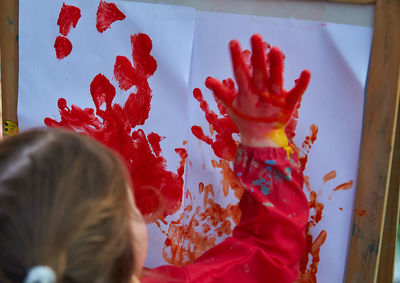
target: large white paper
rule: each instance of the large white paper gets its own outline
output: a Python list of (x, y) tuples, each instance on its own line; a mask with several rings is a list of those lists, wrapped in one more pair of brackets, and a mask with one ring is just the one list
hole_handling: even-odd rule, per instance
[[(130, 36), (139, 33), (145, 33), (152, 39), (153, 47), (151, 54), (157, 61), (157, 69), (153, 76), (148, 79), (153, 96), (149, 117), (141, 128), (147, 134), (153, 131), (166, 138), (161, 141), (162, 156), (167, 159), (167, 169), (175, 172), (180, 160), (174, 149), (183, 147), (182, 143), (187, 139), (187, 89), (189, 76), (195, 17), (195, 10), (191, 8), (126, 2), (115, 2), (120, 10), (126, 15), (126, 19), (114, 22), (109, 29), (101, 33), (96, 30), (96, 12), (100, 1), (72, 0), (65, 4), (77, 6), (81, 11), (81, 16), (76, 27), (71, 29), (67, 37), (73, 45), (72, 53), (62, 60), (58, 60), (53, 46), (56, 38), (59, 34), (57, 20), (64, 1), (20, 1), (20, 47), (19, 96), (18, 115), (21, 130), (44, 126), (43, 119), (49, 117), (59, 121), (60, 117), (57, 106), (57, 100), (61, 97), (66, 98), (69, 107), (74, 104), (82, 108), (95, 108), (90, 93), (90, 84), (95, 76), (100, 73), (106, 76), (117, 90), (114, 102), (123, 105), (129, 94), (134, 91), (134, 87), (126, 91), (119, 89), (113, 71), (116, 56), (121, 55), (131, 59), (132, 50)], [(149, 251), (146, 265), (151, 267), (165, 263), (162, 257), (163, 236), (156, 224), (149, 224), (148, 228), (149, 232)]]
[[(304, 96), (299, 113), (299, 121), (294, 141), (301, 149), (303, 140), (310, 134), (310, 127), (313, 123), (319, 127), (318, 136), (309, 153), (305, 174), (309, 177), (311, 189), (318, 193), (318, 201), (324, 204), (322, 219), (310, 232), (315, 239), (323, 229), (327, 231), (326, 241), (321, 247), (317, 278), (321, 282), (342, 282), (345, 269), (348, 244), (357, 174), (363, 112), (364, 92), (372, 32), (370, 28), (306, 21), (277, 19), (217, 13), (197, 12), (196, 29), (193, 51), (189, 89), (200, 87), (206, 99), (217, 114), (218, 112), (211, 93), (204, 85), (206, 77), (211, 76), (221, 80), (229, 77), (233, 78), (228, 50), (228, 42), (235, 37), (242, 43), (243, 49), (250, 49), (249, 39), (253, 33), (260, 33), (267, 42), (273, 46), (279, 46), (286, 56), (285, 73), (285, 86), (287, 90), (294, 86), (294, 81), (300, 74), (303, 69), (309, 69), (312, 75), (310, 84)], [(216, 188), (221, 187), (221, 174), (212, 165), (212, 160), (220, 160), (212, 152), (207, 144), (199, 142), (193, 135), (189, 135), (189, 161), (193, 166), (193, 172), (188, 170), (187, 184), (193, 192), (198, 182), (207, 182)], [(196, 100), (192, 97), (189, 101), (190, 125), (200, 125), (208, 135), (209, 126)], [(215, 199), (221, 203), (231, 203), (238, 200), (231, 194), (227, 198), (220, 193)], [(338, 185), (352, 181), (354, 182), (351, 189), (332, 192)], [(337, 177), (324, 183), (322, 177), (332, 170), (336, 170)]]
[[(227, 213), (227, 207), (237, 204), (238, 200), (232, 189), (224, 196), (221, 183), (223, 174), (216, 164), (222, 162), (206, 143), (200, 141), (190, 132), (193, 125), (202, 126), (206, 135), (214, 136), (192, 92), (194, 88), (200, 88), (212, 109), (218, 113), (210, 91), (205, 88), (204, 81), (208, 75), (222, 80), (232, 75), (228, 43), (233, 38), (239, 39), (243, 47), (249, 49), (249, 40), (252, 34), (260, 33), (269, 44), (279, 46), (286, 55), (285, 86), (289, 90), (303, 69), (309, 69), (312, 74), (310, 85), (303, 98), (295, 142), (301, 149), (303, 140), (310, 134), (310, 125), (315, 124), (319, 127), (318, 136), (309, 153), (305, 175), (309, 176), (311, 189), (318, 193), (318, 201), (324, 204), (322, 219), (310, 232), (315, 239), (323, 229), (327, 231), (327, 238), (321, 249), (317, 277), (320, 282), (339, 282), (343, 280), (356, 181), (363, 109), (364, 91), (372, 31), (367, 28), (325, 23), (217, 13), (196, 12), (189, 8), (126, 2), (115, 2), (127, 18), (122, 21), (115, 21), (103, 34), (96, 31), (96, 12), (99, 1), (72, 0), (65, 4), (80, 7), (82, 16), (77, 25), (67, 36), (73, 45), (72, 53), (61, 61), (56, 58), (53, 44), (59, 33), (56, 23), (63, 1), (46, 0), (38, 2), (23, 0), (20, 4), (20, 64), (18, 116), (21, 130), (43, 126), (43, 118), (48, 117), (59, 120), (57, 101), (60, 97), (66, 98), (68, 105), (74, 104), (82, 108), (94, 106), (89, 89), (90, 83), (97, 74), (103, 73), (116, 88), (117, 92), (114, 102), (123, 105), (132, 89), (125, 91), (119, 89), (113, 71), (116, 55), (131, 57), (130, 35), (141, 32), (148, 34), (154, 44), (151, 53), (158, 63), (156, 73), (148, 79), (153, 95), (149, 117), (141, 128), (147, 134), (153, 131), (166, 138), (161, 142), (162, 154), (167, 160), (167, 169), (175, 172), (180, 160), (174, 150), (187, 140), (188, 157), (185, 170), (185, 192), (181, 208), (175, 214), (148, 226), (149, 234), (149, 251), (145, 267), (153, 267), (168, 263), (184, 263), (190, 261), (207, 248), (229, 236), (229, 229), (222, 229), (223, 220), (213, 225), (210, 217), (200, 221), (193, 231), (187, 228), (200, 218), (194, 208), (207, 209), (206, 199), (212, 199)], [(177, 260), (171, 253), (171, 248), (165, 245), (166, 238), (182, 241), (178, 246)], [(350, 190), (332, 192), (335, 187), (351, 180), (355, 182)], [(336, 169), (337, 177), (324, 183), (322, 179), (324, 174)], [(191, 232), (201, 236), (201, 244), (190, 237)], [(228, 221), (233, 222), (231, 217), (226, 217)]]

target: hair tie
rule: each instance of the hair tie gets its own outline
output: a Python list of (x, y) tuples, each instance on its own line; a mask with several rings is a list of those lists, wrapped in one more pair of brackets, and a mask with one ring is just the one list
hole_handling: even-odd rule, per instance
[(30, 269), (29, 270), (26, 277), (25, 278), (24, 283), (55, 283), (56, 281), (56, 274), (53, 269), (48, 266), (35, 266)]

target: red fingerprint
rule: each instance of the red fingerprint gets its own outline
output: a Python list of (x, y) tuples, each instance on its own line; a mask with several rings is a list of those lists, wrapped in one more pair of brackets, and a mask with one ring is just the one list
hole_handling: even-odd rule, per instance
[(58, 36), (55, 41), (54, 46), (56, 54), (56, 57), (60, 60), (66, 57), (71, 53), (72, 49), (72, 44), (67, 37)]
[[(62, 127), (91, 136), (104, 144), (120, 153), (129, 171), (132, 181), (135, 198), (139, 209), (148, 221), (153, 221), (176, 212), (181, 207), (184, 180), (183, 176), (187, 154), (185, 148), (176, 148), (175, 152), (179, 155), (180, 159), (176, 173), (166, 170), (167, 161), (162, 155), (160, 143), (164, 139), (155, 133), (145, 134), (143, 130), (135, 128), (139, 125), (144, 123), (149, 115), (152, 93), (147, 80), (154, 73), (157, 65), (155, 59), (149, 54), (151, 50), (151, 39), (146, 34), (132, 36), (133, 64), (127, 59), (129, 64), (135, 66), (128, 77), (133, 78), (131, 87), (136, 86), (136, 93), (131, 93), (123, 106), (113, 102), (117, 90), (104, 75), (98, 74), (91, 82), (90, 91), (95, 107), (82, 109), (74, 104), (69, 108), (64, 98), (59, 99), (58, 104), (61, 120), (56, 121), (47, 117), (44, 121), (48, 127)], [(121, 85), (122, 77), (115, 76)], [(118, 58), (124, 58), (118, 55), (115, 65), (118, 66)]]
[(108, 29), (112, 23), (118, 20), (124, 20), (126, 17), (117, 7), (114, 3), (109, 3), (104, 1), (100, 1), (97, 12), (96, 17), (96, 26), (97, 30), (101, 33)]
[(73, 26), (75, 28), (81, 16), (81, 13), (79, 8), (74, 6), (67, 5), (66, 6), (64, 2), (60, 12), (57, 24), (59, 27), (59, 31), (63, 36), (67, 36)]

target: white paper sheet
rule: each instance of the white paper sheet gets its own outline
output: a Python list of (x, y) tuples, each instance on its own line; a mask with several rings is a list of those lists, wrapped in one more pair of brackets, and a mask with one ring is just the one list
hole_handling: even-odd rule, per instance
[[(74, 0), (65, 2), (80, 8), (82, 15), (76, 27), (71, 29), (67, 37), (72, 42), (73, 48), (71, 54), (62, 60), (58, 60), (53, 47), (55, 39), (59, 34), (57, 21), (63, 1), (33, 1), (25, 0), (20, 2), (20, 41), (19, 96), (18, 115), (21, 130), (44, 126), (43, 119), (49, 117), (59, 121), (60, 117), (57, 106), (57, 101), (61, 96), (67, 99), (68, 106), (74, 104), (82, 108), (94, 106), (89, 90), (91, 81), (99, 73), (104, 74), (116, 88), (117, 92), (114, 102), (123, 105), (132, 89), (126, 92), (119, 89), (113, 73), (116, 56), (121, 55), (131, 58), (131, 48), (130, 35), (138, 33), (147, 33), (152, 40), (154, 46), (150, 54), (157, 60), (158, 68), (149, 81), (153, 96), (149, 118), (141, 128), (148, 134), (153, 131), (166, 138), (161, 141), (162, 154), (167, 160), (167, 169), (175, 173), (180, 161), (174, 149), (182, 146), (182, 142), (187, 139), (187, 90), (190, 67), (195, 15), (195, 10), (191, 8), (119, 1), (115, 3), (126, 16), (126, 20), (114, 22), (109, 29), (100, 34), (96, 29), (96, 13), (99, 1)], [(146, 266), (151, 267), (165, 263), (162, 257), (163, 235), (155, 224), (149, 224), (149, 249)]]
[[(96, 74), (102, 73), (108, 77), (117, 90), (115, 101), (123, 105), (129, 92), (120, 90), (112, 72), (116, 55), (131, 56), (130, 34), (143, 32), (149, 35), (153, 42), (152, 56), (157, 60), (158, 68), (149, 81), (153, 94), (150, 115), (143, 128), (146, 133), (153, 131), (167, 138), (161, 142), (163, 155), (167, 160), (168, 170), (175, 171), (179, 160), (173, 148), (182, 147), (182, 140), (188, 140), (188, 160), (186, 164), (185, 189), (191, 193), (193, 201), (187, 195), (180, 210), (174, 216), (166, 218), (166, 224), (161, 223), (148, 225), (150, 243), (146, 266), (153, 267), (167, 263), (162, 254), (169, 224), (176, 220), (188, 205), (203, 206), (205, 192), (199, 193), (199, 183), (213, 186), (215, 195), (213, 199), (225, 207), (238, 201), (231, 191), (226, 198), (222, 192), (220, 169), (212, 167), (212, 160), (219, 161), (208, 145), (194, 137), (190, 129), (194, 125), (200, 125), (209, 135), (209, 126), (192, 94), (194, 88), (201, 88), (212, 109), (216, 111), (216, 106), (209, 91), (204, 86), (204, 81), (207, 76), (223, 79), (232, 76), (228, 44), (232, 38), (239, 39), (244, 48), (249, 48), (249, 40), (252, 34), (261, 33), (266, 41), (273, 45), (278, 45), (286, 55), (285, 88), (291, 88), (295, 80), (303, 69), (309, 69), (312, 74), (311, 82), (302, 103), (295, 142), (300, 147), (312, 123), (319, 127), (318, 137), (309, 154), (305, 174), (309, 176), (312, 189), (320, 193), (318, 200), (325, 205), (322, 220), (311, 232), (315, 238), (323, 228), (328, 232), (327, 240), (321, 249), (318, 277), (319, 282), (339, 282), (343, 280), (356, 180), (363, 109), (364, 91), (372, 31), (368, 28), (304, 21), (266, 18), (253, 16), (198, 12), (188, 8), (127, 2), (116, 2), (119, 8), (126, 16), (126, 20), (113, 23), (110, 28), (100, 35), (95, 28), (95, 15), (99, 1), (72, 0), (65, 4), (78, 6), (83, 14), (76, 28), (71, 30), (68, 37), (74, 46), (71, 54), (60, 61), (56, 58), (53, 45), (58, 33), (57, 19), (63, 1), (50, 0), (38, 2), (23, 0), (20, 4), (20, 66), (18, 115), (21, 130), (44, 125), (42, 120), (47, 116), (59, 121), (57, 98), (66, 97), (68, 105), (75, 104), (82, 108), (94, 107), (89, 90), (90, 83)], [(335, 187), (350, 180), (354, 181), (353, 189), (344, 191), (331, 192)], [(337, 177), (325, 183), (321, 178), (332, 170), (336, 170)], [(212, 229), (204, 235), (215, 236), (219, 242), (228, 235), (218, 237)], [(192, 212), (180, 222), (188, 224), (192, 216)], [(184, 244), (193, 249), (189, 240)]]
[[(315, 239), (323, 229), (327, 231), (326, 243), (321, 247), (317, 278), (321, 282), (342, 282), (344, 274), (356, 182), (361, 134), (364, 97), (364, 88), (369, 57), (372, 30), (368, 28), (307, 21), (277, 19), (217, 13), (197, 12), (196, 27), (189, 89), (200, 87), (206, 99), (213, 107), (214, 111), (218, 112), (210, 91), (203, 84), (208, 75), (221, 80), (232, 76), (228, 42), (235, 37), (240, 41), (243, 49), (250, 49), (249, 39), (253, 33), (260, 33), (269, 44), (279, 46), (286, 56), (285, 71), (285, 86), (287, 90), (294, 86), (294, 81), (303, 69), (309, 69), (312, 75), (310, 84), (304, 96), (299, 113), (299, 122), (294, 143), (300, 148), (305, 137), (310, 134), (309, 126), (314, 123), (319, 127), (318, 137), (309, 153), (305, 175), (309, 176), (311, 188), (319, 193), (318, 200), (324, 204), (322, 219), (311, 231)], [(199, 142), (193, 135), (189, 135), (189, 163), (193, 164), (193, 173), (188, 169), (187, 185), (190, 189), (197, 184), (206, 180), (216, 188), (220, 187), (221, 175), (211, 164), (211, 160), (220, 160), (211, 151), (207, 144)], [(193, 95), (189, 101), (190, 125), (200, 125), (209, 134), (207, 122)], [(355, 181), (351, 190), (333, 192), (334, 187), (351, 180)], [(324, 174), (336, 169), (337, 177), (323, 184)], [(226, 203), (226, 198), (220, 194), (215, 198), (222, 203)], [(237, 201), (231, 194), (228, 202)]]

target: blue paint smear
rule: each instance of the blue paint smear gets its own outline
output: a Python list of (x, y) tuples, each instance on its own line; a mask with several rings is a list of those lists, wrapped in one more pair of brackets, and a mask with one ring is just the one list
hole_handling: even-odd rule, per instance
[(266, 185), (266, 180), (263, 178), (258, 180), (253, 181), (253, 185), (260, 186), (261, 188), (262, 193), (265, 195), (269, 194), (269, 189)]
[(287, 167), (285, 170), (286, 175), (286, 179), (290, 181), (292, 181), (291, 168), (292, 167)]
[(15, 23), (8, 17), (7, 16), (7, 20), (9, 24), (9, 25), (13, 25)]
[(266, 160), (265, 163), (269, 165), (275, 165), (276, 164), (276, 160)]

